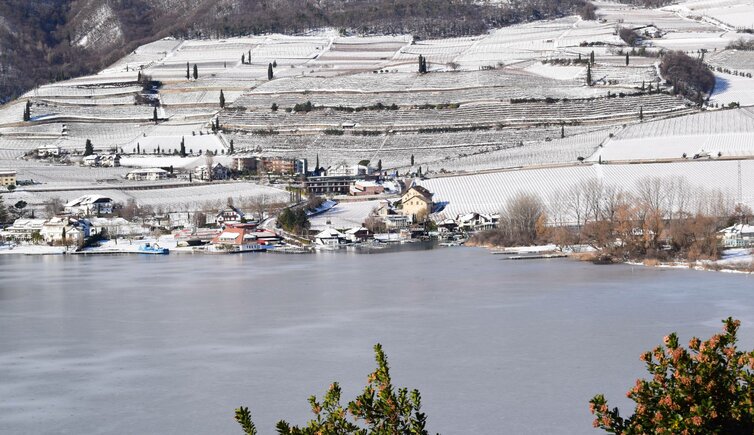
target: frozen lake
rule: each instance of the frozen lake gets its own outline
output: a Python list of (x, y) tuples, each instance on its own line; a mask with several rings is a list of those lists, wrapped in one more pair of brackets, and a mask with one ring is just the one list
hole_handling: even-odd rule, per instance
[(614, 406), (629, 406), (625, 393), (644, 371), (638, 355), (658, 344), (668, 332), (677, 331), (684, 342), (693, 334), (707, 337), (721, 328), (720, 320), (730, 315), (742, 320), (741, 348), (754, 349), (754, 276), (623, 266), (597, 266), (565, 260), (505, 261), (480, 249), (455, 248), (415, 252), (360, 254), (204, 256), (34, 257), (0, 256), (0, 434), (86, 433), (241, 434), (232, 414), (237, 405), (250, 406), (261, 434), (273, 434), (275, 421), (283, 418), (300, 425), (310, 416), (307, 396), (322, 394), (334, 379), (342, 383), (345, 401), (356, 396), (374, 367), (372, 345), (381, 341), (387, 353), (396, 385), (420, 389), (432, 434), (593, 434), (587, 401), (596, 393), (605, 393)]

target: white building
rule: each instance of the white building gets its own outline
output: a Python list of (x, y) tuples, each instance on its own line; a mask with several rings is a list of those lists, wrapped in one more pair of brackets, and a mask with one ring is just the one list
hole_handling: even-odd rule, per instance
[(40, 234), (45, 242), (52, 244), (61, 243), (65, 243), (73, 245), (78, 245), (83, 243), (84, 239), (90, 236), (90, 226), (88, 222), (84, 220), (77, 220), (65, 217), (54, 217), (44, 223), (40, 232)]
[(745, 247), (754, 246), (754, 225), (741, 224), (737, 224), (721, 230), (723, 245), (728, 248)]
[(40, 233), (45, 222), (45, 219), (17, 219), (12, 225), (0, 231), (0, 238), (7, 240), (28, 241), (32, 239), (34, 233)]
[(111, 198), (98, 195), (86, 195), (73, 200), (72, 200), (65, 204), (65, 211), (74, 215), (86, 216), (93, 215), (109, 214), (113, 213), (114, 203)]
[(138, 181), (155, 181), (167, 179), (169, 174), (166, 170), (158, 168), (150, 168), (148, 169), (139, 169), (129, 172), (125, 177), (129, 180)]
[(329, 228), (322, 231), (315, 236), (315, 243), (321, 246), (337, 246), (341, 244), (346, 242), (346, 238), (344, 234), (332, 228)]

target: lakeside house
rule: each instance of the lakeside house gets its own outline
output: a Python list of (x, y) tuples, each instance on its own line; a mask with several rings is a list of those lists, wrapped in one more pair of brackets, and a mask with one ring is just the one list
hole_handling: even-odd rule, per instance
[(222, 232), (213, 238), (210, 243), (210, 250), (216, 252), (223, 252), (234, 253), (260, 251), (264, 249), (263, 244), (260, 240), (254, 226), (244, 225), (227, 225)]
[(82, 216), (109, 214), (113, 213), (114, 202), (111, 198), (99, 195), (85, 195), (70, 201), (64, 205), (65, 212), (75, 215)]
[(363, 227), (358, 227), (352, 228), (345, 232), (345, 237), (349, 242), (354, 243), (359, 243), (368, 241), (374, 234), (366, 228), (362, 226)]
[(499, 215), (488, 215), (474, 212), (459, 216), (456, 220), (457, 225), (461, 230), (469, 232), (488, 230), (496, 227), (499, 220)]
[(410, 217), (413, 222), (416, 222), (422, 220), (431, 214), (433, 206), (432, 193), (422, 186), (415, 185), (408, 189), (401, 198), (402, 214)]
[(754, 246), (754, 225), (742, 224), (736, 224), (720, 231), (721, 236), (724, 248), (735, 248), (750, 247)]
[(62, 244), (81, 245), (86, 238), (90, 236), (90, 225), (88, 221), (82, 219), (80, 220), (68, 217), (53, 217), (45, 222), (42, 226), (40, 233), (43, 240), (50, 244)]
[(9, 226), (0, 231), (0, 238), (5, 240), (26, 241), (31, 241), (34, 237), (34, 233), (39, 234), (41, 231), (46, 219), (28, 219), (25, 218), (21, 219), (17, 219)]
[(333, 228), (329, 228), (322, 231), (315, 236), (315, 244), (322, 246), (338, 246), (343, 243), (346, 243), (347, 240), (345, 235), (339, 231)]

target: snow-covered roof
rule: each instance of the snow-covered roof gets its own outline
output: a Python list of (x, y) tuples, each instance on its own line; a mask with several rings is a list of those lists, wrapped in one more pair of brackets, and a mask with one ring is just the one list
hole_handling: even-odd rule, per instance
[(222, 232), (218, 238), (220, 240), (222, 240), (233, 241), (237, 239), (239, 235), (239, 233), (231, 232)]
[(364, 231), (368, 231), (368, 229), (362, 226), (363, 227), (355, 227), (350, 229), (346, 231), (346, 234), (356, 234), (359, 232)]
[(111, 198), (99, 195), (85, 195), (70, 201), (64, 205), (67, 207), (74, 207), (93, 204), (95, 203), (112, 202)]
[(322, 231), (316, 235), (316, 238), (342, 238), (343, 234), (340, 232), (332, 228), (329, 228)]

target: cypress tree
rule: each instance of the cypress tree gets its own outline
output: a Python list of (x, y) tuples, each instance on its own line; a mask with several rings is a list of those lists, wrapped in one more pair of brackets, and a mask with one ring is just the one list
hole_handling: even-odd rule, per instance
[(595, 62), (595, 55), (594, 51), (591, 51), (590, 56), (590, 64), (592, 64), (592, 66)]
[(193, 69), (193, 76), (194, 80), (197, 80), (198, 78), (198, 68), (196, 64), (194, 64)]
[(643, 112), (643, 106), (640, 106), (639, 118), (641, 122), (642, 120), (643, 122), (644, 117)]
[(249, 49), (247, 58), (248, 64), (251, 64), (251, 50), (250, 51)]
[(564, 138), (565, 136), (564, 129), (564, 125), (561, 125), (561, 138)]
[(9, 216), (8, 209), (4, 204), (2, 195), (0, 195), (0, 224), (5, 223), (9, 221)]
[(136, 154), (140, 154), (140, 143), (137, 142), (136, 153)]
[(180, 156), (182, 157), (186, 157), (186, 150), (185, 143), (185, 139), (186, 138), (182, 137), (180, 147)]
[(158, 123), (158, 119), (157, 108), (155, 107), (153, 111), (153, 120), (156, 125)]
[(415, 160), (415, 158), (413, 154), (411, 154), (410, 161), (411, 166), (414, 166)]
[(234, 154), (234, 142), (232, 139), (229, 144), (229, 150), (228, 154)]
[(592, 80), (591, 67), (591, 63), (587, 68), (586, 82), (588, 86), (592, 86)]
[(23, 121), (30, 121), (31, 115), (30, 111), (31, 109), (31, 104), (30, 100), (27, 100), (24, 111), (23, 116)]
[(274, 76), (273, 67), (272, 63), (271, 62), (268, 66), (268, 73), (267, 71), (268, 80), (272, 80)]
[(219, 100), (220, 100), (220, 107), (223, 108), (225, 107), (225, 99), (223, 90), (221, 89)]
[(142, 76), (141, 71), (139, 71), (137, 77), (137, 82), (140, 83), (142, 82)]
[(316, 157), (315, 170), (318, 171), (319, 171), (320, 166), (319, 155), (317, 152)]
[(89, 156), (93, 154), (94, 154), (93, 144), (92, 143), (90, 139), (87, 139), (85, 145), (84, 156)]
[(189, 80), (190, 78), (190, 67), (189, 62), (187, 62), (186, 67), (186, 79)]
[(247, 63), (245, 61), (245, 54), (242, 54), (241, 58), (242, 64), (243, 64)]
[(378, 160), (377, 169), (380, 174), (382, 171), (382, 163), (381, 159)]
[(629, 55), (630, 54), (626, 53), (625, 58), (625, 63), (627, 67), (629, 64)]

